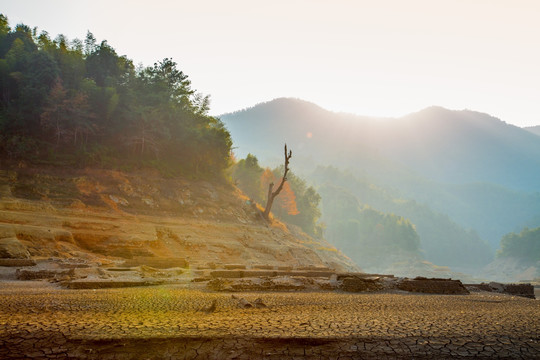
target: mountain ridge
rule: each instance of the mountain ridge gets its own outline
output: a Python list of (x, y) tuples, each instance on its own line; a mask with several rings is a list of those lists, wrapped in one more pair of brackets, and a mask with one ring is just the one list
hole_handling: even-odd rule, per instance
[(526, 127), (522, 128), (530, 132), (539, 136), (540, 136), (540, 125), (535, 126)]
[[(449, 110), (436, 105), (399, 118), (376, 118), (329, 111), (304, 100), (280, 98), (242, 111), (221, 116), (232, 136), (239, 156), (253, 153), (263, 164), (280, 165), (283, 142), (287, 143), (294, 153), (291, 169), (313, 183), (317, 183), (313, 173), (319, 165), (349, 170), (353, 175), (393, 194), (396, 201), (414, 202), (437, 214), (447, 216), (460, 227), (454, 234), (469, 232), (471, 239), (478, 236), (489, 243), (492, 253), (498, 248), (500, 239), (506, 233), (516, 231), (526, 226), (540, 226), (540, 138), (528, 131), (507, 123), (486, 113), (469, 110)], [(401, 211), (399, 207), (385, 205), (387, 211)], [(386, 209), (375, 207), (380, 212)], [(431, 242), (432, 249), (437, 243)], [(395, 213), (406, 217), (404, 213)]]
[[(351, 150), (355, 156), (374, 157), (383, 157), (388, 161), (399, 164), (428, 179), (450, 183), (493, 182), (514, 189), (528, 191), (540, 191), (540, 146), (540, 139), (527, 131), (484, 113), (468, 110), (456, 111), (434, 106), (397, 118), (376, 118), (329, 111), (304, 100), (285, 98), (279, 98), (235, 113), (225, 114), (220, 116), (232, 134), (239, 151), (243, 155), (247, 154), (246, 148), (257, 149), (262, 158), (272, 158), (272, 151), (261, 151), (261, 145), (266, 149), (278, 148), (279, 144), (274, 145), (273, 138), (281, 138), (301, 156), (313, 156), (325, 161), (330, 161), (325, 153), (338, 144), (344, 150), (345, 160), (351, 161)], [(262, 133), (273, 140), (261, 139)], [(258, 126), (262, 126), (265, 130), (257, 133)], [(263, 124), (270, 120), (272, 125)], [(248, 119), (257, 119), (258, 123)], [(462, 163), (468, 166), (458, 167)], [(424, 151), (427, 146), (430, 152)]]

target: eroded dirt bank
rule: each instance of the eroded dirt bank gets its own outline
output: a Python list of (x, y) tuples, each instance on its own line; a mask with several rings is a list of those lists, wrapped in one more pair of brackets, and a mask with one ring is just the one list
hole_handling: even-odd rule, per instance
[[(499, 294), (479, 292), (468, 295), (422, 295), (399, 293), (373, 293), (351, 294), (329, 292), (271, 293), (237, 293), (234, 299), (231, 294), (208, 292), (171, 285), (157, 287), (91, 290), (65, 290), (44, 282), (4, 282), (0, 288), (0, 358), (179, 359), (295, 359), (450, 358), (519, 358), (534, 359), (540, 357), (540, 301)], [(258, 297), (265, 307), (239, 308), (239, 298), (255, 303)]]

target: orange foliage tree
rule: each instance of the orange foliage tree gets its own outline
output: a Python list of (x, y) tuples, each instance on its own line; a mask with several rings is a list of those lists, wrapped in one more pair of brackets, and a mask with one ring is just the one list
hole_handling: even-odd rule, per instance
[[(284, 182), (282, 190), (279, 197), (275, 201), (275, 205), (278, 209), (278, 212), (282, 212), (286, 213), (290, 215), (295, 215), (299, 214), (297, 207), (296, 200), (296, 196), (294, 192), (290, 186), (288, 182)], [(270, 184), (274, 183), (277, 180), (274, 174), (271, 170), (267, 168), (261, 175), (261, 180), (260, 182), (262, 190), (268, 188)]]

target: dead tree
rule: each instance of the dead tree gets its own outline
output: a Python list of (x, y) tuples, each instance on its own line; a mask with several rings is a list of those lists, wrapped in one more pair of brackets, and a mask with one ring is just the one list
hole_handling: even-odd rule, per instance
[(292, 151), (287, 152), (287, 146), (285, 143), (284, 151), (285, 167), (283, 176), (280, 184), (277, 189), (273, 191), (274, 184), (272, 181), (269, 185), (267, 200), (267, 204), (263, 213), (263, 217), (267, 220), (269, 220), (269, 216), (274, 199), (278, 196), (282, 189), (287, 178), (286, 177), (289, 170), (289, 161), (292, 156)]

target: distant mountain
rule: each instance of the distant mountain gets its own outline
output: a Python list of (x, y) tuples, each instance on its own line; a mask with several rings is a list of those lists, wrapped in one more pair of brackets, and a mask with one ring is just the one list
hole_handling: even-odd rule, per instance
[[(375, 118), (328, 111), (312, 103), (297, 99), (281, 98), (221, 117), (233, 137), (238, 157), (244, 157), (249, 153), (256, 155), (263, 164), (279, 165), (282, 161), (282, 148), (285, 141), (293, 151), (291, 166), (294, 171), (315, 182), (314, 172), (318, 165), (331, 165), (339, 169), (349, 170), (354, 176), (391, 194), (392, 202), (381, 202), (375, 197), (362, 199), (362, 194), (346, 184), (340, 184), (356, 194), (360, 200), (378, 210), (392, 212), (410, 219), (413, 223), (429, 225), (428, 217), (420, 218), (421, 212), (398, 207), (400, 201), (414, 201), (428, 211), (446, 216), (456, 225), (455, 238), (466, 232), (487, 241), (493, 251), (498, 248), (500, 239), (506, 233), (520, 230), (525, 226), (533, 227), (540, 226), (540, 137), (527, 130), (511, 125), (489, 115), (469, 110), (453, 111), (438, 107), (431, 107), (400, 118)], [(437, 248), (436, 228), (429, 229), (429, 246), (434, 252)], [(428, 231), (419, 230), (423, 248), (428, 248)], [(441, 236), (440, 242), (452, 240), (447, 236)]]
[(231, 133), (240, 155), (251, 152), (263, 159), (271, 159), (282, 154), (279, 150), (286, 141), (300, 159), (317, 164), (353, 165), (360, 164), (368, 172), (376, 176), (399, 175), (399, 179), (416, 175), (432, 181), (458, 184), (478, 182), (489, 182), (517, 190), (540, 191), (540, 138), (528, 131), (505, 123), (498, 119), (482, 113), (467, 110), (453, 111), (438, 107), (431, 107), (404, 117), (394, 119), (372, 118), (327, 111), (314, 104), (296, 99), (281, 98), (238, 112), (221, 116)]
[[(451, 220), (448, 216), (435, 211), (425, 204), (412, 200), (400, 198), (398, 193), (383, 189), (374, 184), (332, 167), (318, 167), (309, 178), (319, 187), (322, 198), (323, 221), (326, 225), (326, 236), (328, 240), (343, 250), (354, 259), (362, 259), (357, 262), (367, 269), (375, 265), (368, 265), (364, 254), (355, 255), (347, 253), (347, 249), (355, 246), (366, 234), (351, 234), (350, 229), (343, 229), (344, 222), (354, 217), (355, 210), (345, 206), (352, 202), (376, 209), (385, 213), (392, 218), (392, 213), (401, 216), (414, 224), (414, 229), (420, 237), (420, 248), (426, 259), (438, 265), (450, 266), (453, 270), (470, 273), (476, 272), (493, 259), (493, 250), (473, 231), (468, 231)], [(335, 206), (330, 207), (326, 205), (337, 202), (344, 203), (346, 210), (336, 215)], [(379, 258), (371, 259), (381, 266), (388, 260), (386, 253)], [(339, 192), (328, 192), (333, 188), (339, 189), (348, 196), (339, 196)], [(395, 233), (398, 243), (404, 235)], [(385, 224), (381, 223), (383, 229), (389, 230)]]
[(540, 125), (536, 125), (538, 126), (526, 127), (524, 129), (530, 132), (540, 136)]

